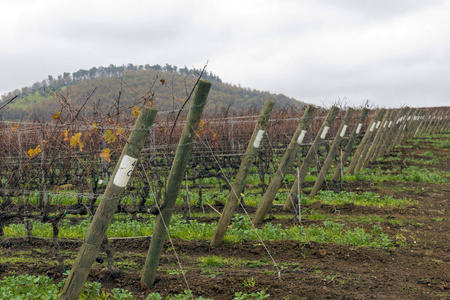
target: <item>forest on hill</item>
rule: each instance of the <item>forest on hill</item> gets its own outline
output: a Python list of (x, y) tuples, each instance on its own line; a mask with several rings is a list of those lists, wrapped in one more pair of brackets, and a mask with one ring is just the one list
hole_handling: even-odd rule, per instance
[(235, 113), (252, 108), (260, 109), (267, 98), (274, 99), (277, 108), (292, 107), (298, 108), (304, 106), (304, 103), (280, 94), (275, 94), (225, 83), (216, 74), (198, 69), (180, 68), (168, 64), (164, 66), (158, 65), (137, 65), (129, 64), (125, 66), (94, 67), (88, 70), (81, 70), (71, 73), (65, 72), (55, 78), (49, 75), (47, 79), (35, 83), (30, 87), (23, 87), (2, 96), (2, 102), (7, 101), (17, 95), (15, 100), (1, 111), (2, 119), (24, 119), (37, 117), (48, 120), (63, 105), (69, 104), (75, 108), (85, 106), (97, 106), (96, 110), (105, 112), (122, 109), (131, 111), (134, 106), (142, 105), (145, 100), (150, 100), (159, 111), (176, 110), (181, 108), (190, 95), (192, 90), (200, 75), (204, 79), (212, 81), (212, 88), (208, 98), (207, 110), (224, 109), (231, 113)]

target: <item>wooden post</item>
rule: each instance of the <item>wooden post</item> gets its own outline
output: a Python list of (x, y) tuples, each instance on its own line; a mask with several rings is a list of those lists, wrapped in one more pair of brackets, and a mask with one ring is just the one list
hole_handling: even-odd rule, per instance
[(252, 161), (256, 155), (271, 113), (274, 105), (274, 100), (267, 100), (265, 103), (260, 115), (258, 122), (255, 127), (254, 131), (242, 160), (239, 170), (236, 176), (225, 206), (221, 216), (217, 224), (214, 235), (211, 241), (211, 246), (215, 247), (221, 244), (225, 235), (227, 229), (235, 210), (239, 203), (239, 198), (245, 186), (247, 177)]
[(435, 113), (429, 123), (427, 128), (426, 133), (430, 135), (434, 133), (432, 132), (441, 112), (441, 111), (436, 110)]
[(377, 108), (362, 139), (356, 150), (350, 163), (347, 169), (347, 173), (352, 174), (354, 174), (354, 170), (358, 161), (361, 156), (362, 151), (368, 141), (369, 138), (371, 134), (371, 132), (376, 124), (378, 118), (382, 110)]
[(342, 171), (353, 148), (354, 143), (356, 138), (359, 133), (360, 135), (360, 131), (369, 111), (370, 110), (364, 107), (361, 112), (349, 138), (347, 145), (343, 153), (342, 152), (341, 163), (341, 167), (336, 169), (332, 180), (336, 182), (340, 179)]
[(429, 113), (429, 110), (424, 110), (421, 116), (420, 117), (420, 123), (418, 124), (416, 132), (414, 133), (414, 137), (416, 137), (423, 128), (426, 122), (426, 117)]
[(408, 116), (406, 125), (404, 128), (403, 136), (402, 137), (399, 141), (399, 144), (403, 143), (405, 141), (409, 138), (410, 132), (414, 126), (415, 120), (416, 115), (418, 114), (420, 110), (416, 108), (414, 108), (412, 113)]
[(426, 134), (433, 119), (437, 111), (428, 111), (428, 115), (425, 119), (425, 121), (423, 125), (421, 130), (420, 131), (420, 135), (422, 135)]
[(48, 208), (48, 200), (46, 188), (46, 182), (45, 161), (45, 153), (44, 138), (44, 133), (42, 127), (42, 123), (40, 126), (40, 130), (41, 150), (41, 165), (40, 163), (41, 171), (41, 176), (40, 197), (40, 207), (42, 210), (44, 207), (46, 212)]
[(398, 132), (396, 138), (393, 143), (394, 147), (402, 142), (403, 139), (406, 131), (406, 128), (411, 117), (414, 113), (416, 109), (414, 108), (410, 108), (407, 113), (404, 117), (403, 120), (401, 120)]
[(395, 147), (395, 142), (396, 138), (399, 133), (402, 122), (405, 118), (407, 114), (410, 109), (409, 107), (403, 107), (399, 112), (395, 121), (395, 123), (393, 123), (391, 127), (392, 127), (388, 137), (378, 156), (379, 157), (381, 157)]
[(193, 143), (197, 134), (198, 127), (211, 85), (209, 81), (200, 80), (193, 98), (193, 102), (188, 114), (187, 118), (177, 149), (168, 179), (166, 190), (164, 196), (164, 202), (157, 218), (143, 272), (141, 279), (141, 288), (146, 289), (153, 286), (156, 273), (166, 237), (167, 232), (177, 197), (181, 186), (181, 182), (193, 147)]
[(392, 115), (385, 127), (385, 131), (381, 140), (378, 147), (375, 150), (373, 154), (370, 159), (370, 162), (375, 162), (377, 158), (381, 157), (383, 152), (391, 141), (392, 136), (395, 131), (395, 129), (393, 125), (395, 120), (399, 118), (401, 116), (402, 112), (405, 109), (402, 109), (395, 112), (397, 112), (396, 114), (393, 110)]
[(272, 204), (276, 194), (281, 185), (282, 181), (286, 175), (288, 170), (291, 166), (295, 158), (296, 154), (302, 143), (306, 133), (317, 111), (317, 107), (313, 105), (308, 105), (301, 119), (281, 161), (276, 172), (275, 172), (255, 214), (253, 222), (261, 222)]
[(436, 110), (430, 113), (427, 121), (422, 131), (421, 132), (422, 135), (427, 133), (430, 127), (430, 126), (434, 119), (437, 114), (438, 110)]
[(365, 165), (365, 161), (368, 155), (371, 146), (373, 146), (373, 141), (377, 135), (381, 122), (382, 119), (386, 113), (387, 109), (381, 109), (381, 111), (373, 127), (369, 128), (369, 136), (366, 143), (362, 149), (360, 157), (355, 167), (354, 171), (357, 172), (360, 170), (363, 165)]
[(328, 131), (335, 119), (340, 110), (339, 107), (333, 106), (330, 110), (318, 133), (309, 150), (301, 166), (300, 171), (300, 177), (295, 180), (289, 193), (288, 198), (284, 204), (283, 209), (287, 211), (292, 209), (293, 207), (299, 191), (297, 190), (298, 180), (302, 184), (304, 179), (315, 156), (320, 145), (325, 138)]
[(354, 110), (353, 108), (348, 108), (346, 113), (336, 135), (332, 145), (322, 167), (318, 175), (315, 183), (309, 196), (312, 197), (317, 194), (317, 193), (321, 188), (323, 182), (327, 173), (333, 162), (333, 160), (336, 154), (341, 141), (343, 138), (347, 129), (349, 123), (352, 117)]
[(381, 122), (378, 131), (375, 136), (373, 141), (368, 150), (368, 152), (363, 163), (363, 164), (367, 164), (369, 162), (374, 162), (376, 157), (375, 156), (375, 155), (382, 146), (387, 133), (389, 128), (388, 125), (392, 118), (395, 110), (389, 109), (386, 113)]
[(430, 132), (430, 134), (435, 134), (440, 132), (441, 125), (445, 123), (445, 117), (446, 115), (444, 111), (440, 111), (434, 121), (434, 123)]
[(402, 142), (407, 140), (411, 138), (415, 130), (417, 122), (417, 117), (421, 114), (421, 110), (420, 109), (416, 109), (413, 115), (410, 116), (408, 124), (406, 130), (405, 135), (402, 141)]
[(93, 262), (98, 252), (109, 225), (117, 208), (122, 193), (127, 185), (138, 158), (149, 132), (150, 126), (152, 125), (157, 113), (156, 109), (151, 108), (144, 106), (138, 117), (113, 173), (110, 181), (106, 189), (86, 235), (86, 237), (79, 251), (76, 259), (65, 284), (59, 300), (73, 300), (78, 299), (90, 270)]
[(414, 138), (420, 124), (422, 119), (423, 113), (424, 115), (424, 110), (420, 109), (413, 118), (413, 124), (410, 131), (408, 135), (408, 138)]
[(448, 112), (444, 112), (442, 118), (441, 123), (438, 129), (438, 132), (442, 132), (446, 130), (445, 129), (448, 125), (449, 112), (447, 111)]

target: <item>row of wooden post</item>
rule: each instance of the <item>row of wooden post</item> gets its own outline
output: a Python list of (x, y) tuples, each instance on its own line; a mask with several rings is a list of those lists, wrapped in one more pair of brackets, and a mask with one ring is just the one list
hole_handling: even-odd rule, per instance
[[(354, 174), (371, 162), (391, 151), (393, 147), (418, 134), (428, 132), (433, 133), (443, 131), (448, 125), (448, 112), (434, 112), (428, 113), (428, 110), (420, 110), (413, 108), (405, 107), (401, 109), (376, 109), (374, 114), (362, 139), (355, 151), (346, 172), (350, 174)], [(274, 199), (295, 159), (297, 152), (310, 125), (316, 114), (317, 108), (310, 104), (306, 109), (279, 165), (271, 180), (253, 217), (253, 223), (258, 224), (262, 222), (273, 203)], [(354, 109), (348, 108), (329, 150), (324, 162), (309, 196), (314, 196), (321, 188), (327, 174), (335, 158), (339, 155), (340, 166), (335, 169), (333, 176), (333, 181), (338, 181), (341, 177), (346, 163), (352, 152), (356, 138), (360, 133), (369, 110), (363, 107), (354, 127), (349, 135), (346, 148), (338, 153), (341, 142), (346, 134)], [(284, 210), (291, 210), (295, 205), (301, 186), (316, 155), (319, 147), (324, 140), (339, 111), (339, 107), (332, 107), (324, 121), (308, 151), (298, 172), (297, 177), (290, 190), (288, 198), (283, 207)], [(238, 197), (243, 185), (243, 180), (240, 176), (240, 189), (231, 188), (229, 200), (233, 199), (232, 204), (225, 206), (211, 242), (211, 246), (218, 246), (222, 242), (238, 202)], [(248, 168), (250, 161), (243, 160), (240, 168)]]
[[(101, 201), (88, 230), (87, 234), (64, 286), (60, 299), (67, 299), (74, 300), (79, 298), (90, 270), (104, 238), (108, 227), (118, 206), (122, 194), (128, 183), (132, 173), (137, 163), (138, 158), (157, 113), (157, 110), (144, 105), (138, 117), (111, 177)], [(209, 81), (199, 80), (179, 143), (168, 180), (163, 202), (160, 207), (141, 279), (141, 287), (146, 288), (153, 286), (156, 273), (176, 200), (197, 133), (199, 124), (211, 85)]]
[[(156, 109), (144, 106), (134, 126), (113, 173), (64, 287), (60, 299), (78, 299), (94, 260), (128, 182), (157, 113)], [(406, 139), (421, 133), (433, 133), (448, 129), (448, 112), (436, 111), (430, 112), (406, 107), (399, 110), (377, 109), (362, 139), (355, 152), (347, 170), (351, 174), (390, 151), (393, 147)], [(181, 185), (211, 85), (208, 81), (200, 80), (193, 98), (191, 107), (181, 136), (168, 179), (163, 203), (160, 207), (141, 279), (142, 288), (148, 288), (153, 285), (174, 207)], [(239, 204), (241, 194), (245, 186), (250, 167), (260, 145), (274, 105), (273, 100), (267, 100), (263, 108), (243, 158), (238, 172), (211, 242), (212, 246), (221, 245), (235, 210)], [(317, 111), (317, 107), (308, 105), (295, 131), (277, 170), (274, 174), (253, 218), (253, 224), (261, 223), (269, 210), (285, 176), (289, 173), (298, 151)], [(363, 108), (354, 127), (349, 135), (346, 148), (338, 153), (341, 142), (346, 134), (354, 110), (350, 107), (345, 114), (312, 190), (310, 196), (314, 196), (319, 191), (336, 155), (340, 155), (340, 167), (335, 170), (332, 180), (339, 180), (344, 166), (351, 154), (356, 138), (360, 133), (369, 109)], [(299, 187), (303, 182), (320, 146), (339, 112), (339, 107), (332, 106), (299, 169), (298, 175), (289, 193), (284, 209), (291, 210), (300, 191)]]

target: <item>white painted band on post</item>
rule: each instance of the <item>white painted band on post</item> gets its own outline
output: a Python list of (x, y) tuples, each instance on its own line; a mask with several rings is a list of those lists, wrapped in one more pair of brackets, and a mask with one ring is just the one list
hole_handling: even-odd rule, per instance
[(362, 127), (362, 123), (359, 123), (356, 130), (356, 134), (359, 134)]
[(133, 170), (136, 164), (137, 158), (134, 158), (127, 155), (124, 155), (121, 161), (118, 169), (113, 181), (114, 184), (119, 187), (126, 187), (131, 176)]
[(380, 127), (381, 121), (378, 121), (376, 124), (376, 128), (378, 129)]
[(383, 125), (383, 128), (385, 128), (388, 123), (388, 121), (385, 121)]
[(408, 116), (407, 120), (409, 121), (411, 118), (411, 116)]
[(297, 144), (301, 145), (302, 142), (305, 136), (306, 132), (306, 130), (302, 130), (297, 140)]
[(327, 133), (330, 128), (331, 127), (325, 126), (320, 137), (322, 138), (320, 139), (325, 139), (325, 137)]
[(340, 135), (342, 138), (345, 134), (346, 130), (348, 126), (345, 124), (344, 124), (340, 134)]
[(263, 130), (259, 130), (256, 137), (255, 138), (253, 145), (254, 148), (259, 148), (261, 142), (263, 137), (263, 135), (265, 131)]
[(392, 121), (390, 121), (388, 125), (388, 128), (390, 128), (392, 124)]
[(370, 129), (370, 133), (371, 132), (375, 129), (373, 128), (377, 125), (374, 123), (372, 123), (372, 125)]

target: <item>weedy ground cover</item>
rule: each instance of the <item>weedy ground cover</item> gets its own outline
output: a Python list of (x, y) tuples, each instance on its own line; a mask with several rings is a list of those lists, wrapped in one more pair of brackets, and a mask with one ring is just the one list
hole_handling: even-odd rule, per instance
[[(46, 276), (25, 275), (16, 276), (7, 276), (0, 280), (0, 297), (4, 300), (26, 300), (30, 299), (43, 300), (58, 300), (60, 292), (64, 284), (65, 280), (55, 283), (51, 279)], [(132, 293), (125, 289), (115, 288), (108, 292), (102, 289), (102, 284), (99, 282), (91, 282), (87, 281), (79, 299), (82, 300), (104, 300), (108, 299), (115, 300), (135, 299)], [(185, 293), (168, 296), (164, 298), (158, 293), (149, 293), (146, 299), (151, 300), (186, 300), (190, 299), (205, 300), (212, 300), (211, 298), (195, 297), (191, 291), (187, 290), (183, 292)], [(259, 292), (250, 294), (241, 292), (237, 292), (232, 300), (243, 300), (247, 299), (262, 300), (271, 296), (264, 290)]]
[[(106, 264), (95, 264), (81, 299), (265, 299), (270, 294), (270, 299), (306, 299), (352, 297), (360, 293), (382, 296), (388, 294), (397, 298), (447, 298), (449, 266), (446, 256), (448, 241), (443, 233), (450, 227), (445, 211), (450, 197), (447, 186), (449, 182), (448, 155), (448, 135), (414, 139), (395, 151), (393, 156), (383, 158), (355, 175), (345, 175), (341, 192), (326, 190), (311, 198), (305, 193), (301, 195), (302, 221), (299, 225), (297, 213), (281, 211), (281, 206), (286, 200), (290, 185), (296, 178), (292, 174), (287, 177), (275, 201), (275, 205), (263, 224), (254, 228), (241, 207), (229, 226), (224, 244), (213, 249), (209, 245), (219, 215), (209, 205), (221, 212), (229, 192), (224, 185), (220, 191), (216, 177), (203, 181), (202, 204), (199, 200), (196, 182), (188, 181), (189, 193), (182, 189), (170, 227), (170, 235), (174, 244), (166, 244), (155, 288), (144, 295), (139, 287), (139, 274), (147, 253), (148, 240), (135, 237), (152, 235), (155, 217), (148, 214), (116, 214), (108, 232), (114, 251), (115, 265), (124, 272), (122, 277), (113, 279), (105, 275)], [(28, 241), (26, 226), (20, 222), (14, 222), (4, 227), (4, 235), (0, 241), (1, 250), (0, 267), (2, 299), (27, 297), (26, 287), (36, 295), (50, 294), (48, 299), (54, 299), (58, 293), (76, 254), (78, 242), (62, 242), (62, 266), (55, 260), (51, 240), (53, 233), (51, 224), (32, 221), (32, 236), (47, 238), (49, 242), (37, 239)], [(91, 219), (76, 215), (69, 215), (60, 221), (59, 238), (82, 240)], [(244, 206), (251, 216), (264, 192), (258, 175), (252, 175), (242, 198)], [(59, 198), (51, 196), (50, 201), (62, 206), (77, 203), (69, 192)], [(189, 195), (192, 215), (186, 219), (185, 195)], [(128, 195), (122, 202), (132, 207), (137, 200)], [(27, 283), (15, 284), (14, 280), (34, 282), (32, 287)], [(184, 275), (191, 289), (184, 292), (186, 287)], [(35, 194), (33, 202), (39, 203), (39, 195)], [(315, 170), (311, 169), (310, 180), (314, 178)], [(270, 175), (266, 175), (264, 183), (268, 184)], [(35, 279), (46, 274), (44, 279)], [(178, 259), (183, 267), (179, 268)]]
[[(357, 246), (390, 247), (392, 244), (386, 234), (382, 233), (380, 227), (368, 232), (360, 228), (346, 228), (343, 223), (324, 222), (322, 226), (315, 225), (307, 226), (295, 225), (285, 228), (280, 224), (267, 223), (261, 228), (255, 228), (251, 225), (251, 221), (245, 216), (237, 214), (234, 218), (227, 233), (225, 243), (237, 243), (247, 240), (257, 241), (261, 238), (265, 240), (295, 240), (301, 243), (309, 241), (328, 242)], [(211, 240), (215, 229), (215, 223), (204, 223), (193, 220), (186, 222), (181, 215), (175, 215), (169, 227), (171, 237), (186, 240)], [(153, 217), (145, 222), (132, 220), (112, 222), (107, 232), (108, 238), (121, 237), (152, 236), (155, 221)], [(83, 239), (90, 223), (90, 219), (85, 219), (77, 225), (71, 225), (68, 220), (63, 220), (58, 237), (68, 239)], [(49, 238), (53, 236), (51, 224), (33, 221), (32, 236)], [(6, 237), (26, 237), (25, 224), (12, 224), (4, 229)]]

